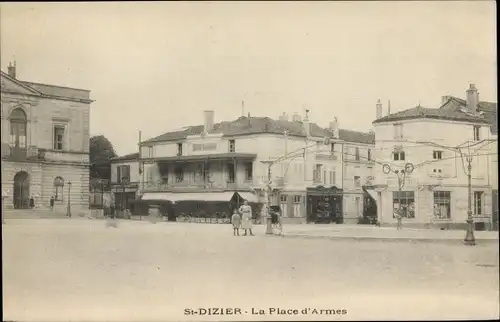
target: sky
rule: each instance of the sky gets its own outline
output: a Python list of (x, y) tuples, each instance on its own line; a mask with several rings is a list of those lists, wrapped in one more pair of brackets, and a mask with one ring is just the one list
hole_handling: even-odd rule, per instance
[(381, 99), (385, 110), (390, 99), (392, 112), (417, 106), (438, 107), (443, 94), (463, 97), (470, 83), (476, 84), (482, 100), (496, 102), (496, 10), (494, 1), (352, 2), (146, 2), (0, 3), (0, 36), (1, 70), (6, 71), (9, 61), (16, 61), (18, 79), (91, 90), (91, 135), (106, 135), (119, 155), (136, 152), (139, 130), (144, 140), (184, 126), (203, 124), (203, 110), (215, 110), (215, 122), (233, 120), (242, 115), (277, 117), (283, 113), (303, 115), (308, 108), (311, 121), (325, 127), (337, 116), (340, 128), (367, 131), (371, 129), (377, 99)]

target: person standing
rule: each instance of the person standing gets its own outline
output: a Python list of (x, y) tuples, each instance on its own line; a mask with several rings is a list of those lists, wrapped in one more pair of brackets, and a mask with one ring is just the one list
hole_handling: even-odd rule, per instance
[(249, 207), (248, 202), (249, 201), (245, 200), (243, 205), (238, 209), (241, 214), (242, 221), (241, 226), (244, 230), (245, 232), (244, 236), (247, 236), (247, 230), (249, 231), (251, 236), (255, 236), (254, 235), (252, 231), (252, 210), (250, 206)]
[(238, 212), (238, 208), (237, 210), (235, 207), (234, 212), (231, 218), (231, 222), (233, 227), (233, 232), (234, 236), (239, 236), (239, 229), (241, 225), (241, 218)]
[(32, 194), (29, 200), (29, 205), (30, 209), (34, 209), (35, 207), (35, 200), (33, 195)]
[(50, 201), (50, 207), (53, 212), (54, 209), (54, 205), (55, 201), (54, 196), (51, 196)]

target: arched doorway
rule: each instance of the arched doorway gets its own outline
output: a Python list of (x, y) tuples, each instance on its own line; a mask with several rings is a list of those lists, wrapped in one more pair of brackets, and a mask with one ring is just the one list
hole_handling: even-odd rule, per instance
[(26, 171), (19, 171), (14, 177), (14, 183), (13, 200), (15, 209), (29, 209), (30, 188), (29, 175)]

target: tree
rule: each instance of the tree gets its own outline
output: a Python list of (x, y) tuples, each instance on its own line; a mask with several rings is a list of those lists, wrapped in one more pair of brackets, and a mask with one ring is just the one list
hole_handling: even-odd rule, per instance
[(104, 135), (100, 135), (98, 136), (94, 136), (90, 138), (90, 178), (110, 179), (111, 175), (111, 158), (116, 157), (116, 154), (112, 144)]

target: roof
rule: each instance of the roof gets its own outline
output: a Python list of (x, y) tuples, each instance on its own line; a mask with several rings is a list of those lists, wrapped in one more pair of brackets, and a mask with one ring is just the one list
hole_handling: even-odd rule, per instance
[(151, 159), (159, 161), (179, 161), (183, 162), (187, 161), (208, 160), (206, 159), (217, 160), (223, 159), (240, 158), (245, 158), (254, 159), (256, 156), (256, 154), (242, 153), (219, 153), (215, 154), (191, 155), (185, 155), (169, 157), (145, 158), (146, 159)]
[(23, 81), (20, 81), (24, 84), (38, 91), (43, 94), (47, 95), (52, 96), (77, 99), (88, 100), (90, 99), (90, 91), (88, 90), (72, 88), (53, 85)]
[[(306, 137), (302, 122), (281, 120), (275, 120), (268, 117), (245, 117), (243, 116), (233, 121), (216, 123), (213, 129), (209, 134), (215, 134), (220, 133), (224, 136), (235, 136), (255, 134), (263, 134), (265, 133), (282, 135), (286, 129), (288, 136)], [(186, 139), (189, 135), (198, 135), (202, 133), (204, 128), (203, 125), (197, 125), (195, 126), (189, 126), (181, 130), (174, 131), (165, 133), (161, 135), (145, 141), (141, 143), (148, 143), (166, 141), (173, 141)], [(374, 144), (375, 140), (374, 134), (370, 133), (366, 133), (348, 130), (339, 129), (339, 138), (348, 142), (353, 142), (370, 144)], [(332, 133), (328, 130), (321, 127), (315, 123), (310, 123), (311, 136), (316, 137), (332, 137)]]
[[(490, 129), (492, 133), (497, 134), (498, 132), (497, 109), (497, 103), (492, 102), (480, 101), (478, 104), (478, 111), (483, 112), (483, 117), (490, 125)], [(466, 101), (462, 99), (451, 96), (439, 109), (447, 110), (458, 111), (466, 106)]]
[(113, 158), (111, 158), (111, 162), (120, 161), (129, 161), (138, 160), (139, 158), (139, 153), (133, 153), (122, 156), (118, 156)]
[(45, 97), (69, 99), (74, 100), (82, 100), (92, 102), (90, 98), (90, 92), (89, 90), (66, 87), (25, 81), (12, 77), (8, 74), (0, 70), (0, 74), (4, 77), (17, 84), (31, 91), (33, 95)]
[(420, 106), (416, 106), (416, 107), (394, 113), (378, 119), (372, 123), (379, 123), (415, 119), (434, 119), (447, 120), (468, 122), (481, 123), (489, 123), (484, 117), (480, 116), (476, 116), (464, 112), (459, 109), (437, 108), (427, 108)]

